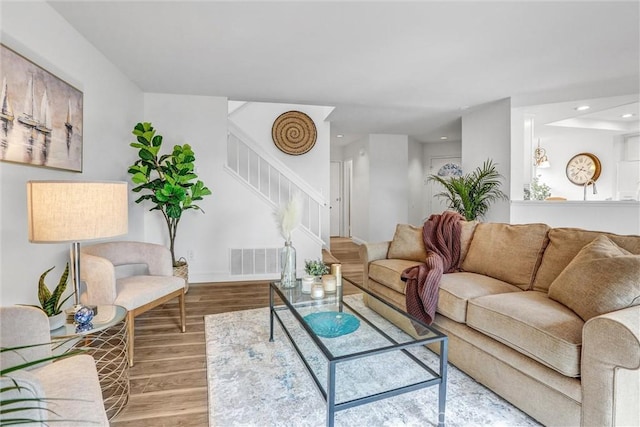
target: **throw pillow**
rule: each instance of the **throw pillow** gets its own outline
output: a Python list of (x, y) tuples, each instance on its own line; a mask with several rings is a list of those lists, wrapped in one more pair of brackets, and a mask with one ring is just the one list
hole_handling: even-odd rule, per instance
[(407, 224), (398, 224), (392, 241), (389, 248), (387, 258), (392, 259), (400, 259), (425, 262), (426, 258), (426, 248), (425, 250), (422, 234), (422, 227), (417, 227)]
[(618, 246), (606, 236), (602, 235), (583, 247), (573, 259), (551, 284), (549, 288), (549, 297), (570, 308), (585, 321), (596, 316), (628, 307), (640, 304), (640, 255), (633, 255), (628, 251)]

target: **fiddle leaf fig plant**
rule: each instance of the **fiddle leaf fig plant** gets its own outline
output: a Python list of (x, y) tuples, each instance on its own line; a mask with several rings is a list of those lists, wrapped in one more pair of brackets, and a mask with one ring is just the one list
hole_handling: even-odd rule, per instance
[(502, 176), (497, 170), (496, 166), (491, 159), (487, 159), (483, 164), (470, 173), (459, 176), (443, 177), (436, 175), (431, 175), (426, 179), (431, 182), (438, 182), (444, 187), (444, 191), (434, 195), (436, 197), (445, 199), (449, 204), (449, 208), (461, 214), (467, 221), (471, 221), (484, 217), (492, 203), (501, 200), (508, 200), (508, 196), (500, 190)]
[(162, 136), (157, 134), (151, 123), (145, 122), (136, 124), (132, 132), (138, 140), (129, 145), (138, 150), (138, 160), (128, 168), (132, 182), (138, 185), (131, 190), (136, 193), (143, 193), (135, 202), (150, 201), (153, 205), (149, 211), (157, 210), (162, 214), (167, 226), (173, 266), (178, 266), (174, 250), (177, 230), (185, 210), (194, 209), (204, 212), (195, 202), (212, 193), (198, 177), (194, 170), (195, 154), (189, 144), (175, 145), (170, 154), (160, 154), (163, 140)]

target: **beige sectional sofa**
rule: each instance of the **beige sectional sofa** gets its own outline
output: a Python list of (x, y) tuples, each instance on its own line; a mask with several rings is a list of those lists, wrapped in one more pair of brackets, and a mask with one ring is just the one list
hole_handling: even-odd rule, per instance
[[(449, 361), (472, 377), (545, 425), (578, 426), (640, 426), (640, 236), (626, 236), (569, 228), (551, 228), (543, 224), (512, 224), (463, 222), (461, 236), (461, 271), (443, 275), (440, 284), (438, 306), (434, 326), (449, 336)], [(360, 251), (364, 266), (364, 286), (405, 310), (405, 284), (400, 277), (402, 271), (423, 261), (426, 255), (420, 228), (399, 224), (392, 241), (362, 245)], [(369, 305), (409, 333), (414, 333), (413, 326), (373, 299), (366, 299)]]

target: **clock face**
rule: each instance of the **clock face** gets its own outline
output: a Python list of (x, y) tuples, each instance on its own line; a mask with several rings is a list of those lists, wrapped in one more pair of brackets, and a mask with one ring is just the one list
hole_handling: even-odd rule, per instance
[(599, 159), (594, 155), (590, 153), (580, 153), (571, 158), (567, 164), (566, 171), (567, 178), (573, 183), (577, 185), (583, 185), (591, 180), (592, 181), (596, 181), (600, 175), (601, 167)]

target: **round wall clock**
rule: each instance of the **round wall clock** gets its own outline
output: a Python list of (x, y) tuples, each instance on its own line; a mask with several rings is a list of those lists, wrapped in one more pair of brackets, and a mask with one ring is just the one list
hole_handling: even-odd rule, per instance
[(311, 150), (315, 144), (317, 135), (317, 131), (313, 120), (307, 115), (299, 111), (290, 111), (282, 114), (274, 121), (272, 128), (272, 138), (276, 146), (285, 153), (292, 155), (301, 155)]
[(601, 163), (597, 156), (591, 153), (579, 153), (571, 158), (567, 164), (566, 169), (566, 176), (573, 184), (581, 186), (590, 181), (596, 181), (600, 175), (601, 171)]

